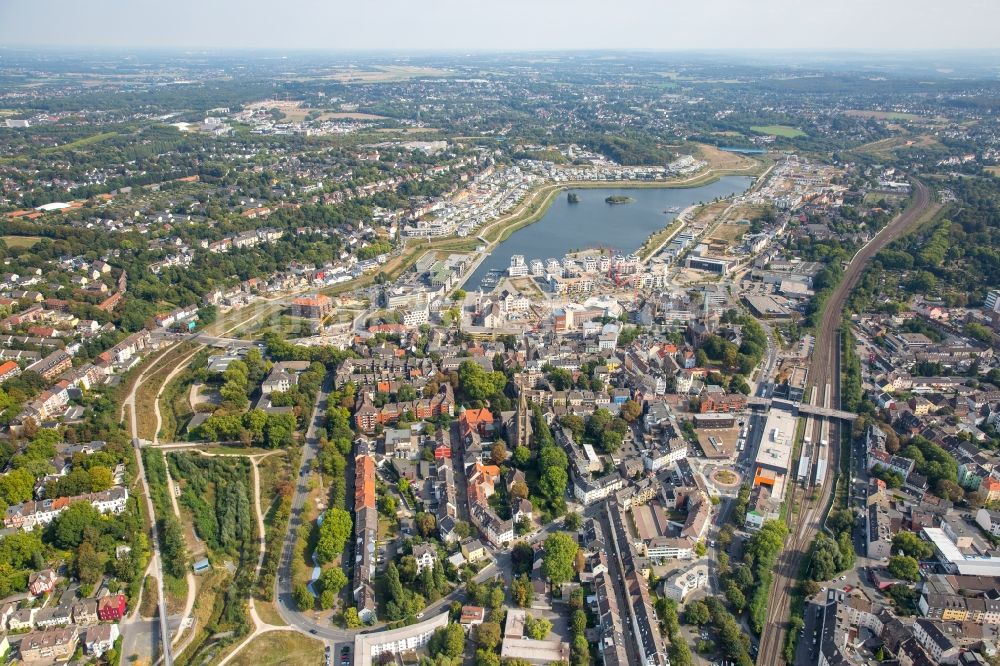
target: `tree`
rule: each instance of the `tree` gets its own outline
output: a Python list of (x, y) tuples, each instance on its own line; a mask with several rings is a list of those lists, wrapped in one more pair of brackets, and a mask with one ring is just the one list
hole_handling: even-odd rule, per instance
[(378, 506), (379, 512), (388, 517), (395, 518), (398, 510), (397, 503), (394, 496), (386, 492), (381, 495), (378, 502)]
[(103, 555), (98, 552), (90, 542), (84, 541), (77, 550), (76, 559), (76, 567), (77, 575), (82, 584), (91, 588), (101, 580), (105, 565), (105, 559)]
[(750, 567), (746, 563), (742, 563), (732, 569), (731, 578), (740, 588), (740, 589), (745, 591), (752, 587), (754, 580), (753, 574)]
[(476, 651), (475, 666), (501, 666), (501, 661), (499, 656), (494, 652), (480, 649)]
[(472, 401), (485, 401), (499, 394), (506, 384), (507, 378), (501, 371), (486, 372), (476, 361), (466, 360), (461, 363), (458, 372), (460, 390)]
[(735, 611), (740, 612), (746, 607), (746, 599), (744, 594), (736, 584), (731, 579), (724, 584), (724, 591), (726, 598), (733, 607)]
[(622, 406), (621, 411), (621, 415), (624, 420), (631, 423), (637, 420), (642, 413), (642, 406), (634, 400), (627, 400)]
[(529, 495), (529, 490), (527, 484), (523, 481), (516, 481), (511, 485), (510, 494), (512, 500), (516, 500), (527, 499)]
[(571, 619), (571, 630), (573, 634), (582, 634), (586, 631), (587, 625), (587, 617), (585, 612), (581, 610), (574, 610)]
[(901, 554), (910, 556), (918, 560), (925, 560), (930, 558), (933, 554), (933, 547), (928, 543), (920, 539), (915, 533), (907, 531), (903, 531), (896, 534), (893, 538), (892, 542), (893, 550)]
[(99, 492), (110, 489), (114, 482), (112, 470), (103, 466), (95, 465), (88, 470), (90, 478), (91, 486), (90, 492)]
[(297, 608), (301, 611), (313, 610), (315, 599), (313, 595), (305, 584), (299, 583), (293, 587), (293, 599), (295, 602)]
[(102, 519), (99, 511), (88, 502), (84, 501), (79, 501), (71, 504), (57, 519), (55, 523), (53, 533), (56, 545), (61, 548), (68, 549), (75, 548), (81, 544), (84, 538), (84, 533), (88, 528), (98, 525)]
[(574, 572), (573, 566), (578, 546), (576, 542), (568, 533), (558, 532), (549, 536), (544, 543), (544, 551), (542, 567), (542, 573), (554, 586), (559, 586), (572, 579)]
[(478, 647), (491, 651), (495, 649), (500, 642), (501, 638), (501, 629), (499, 623), (490, 621), (492, 622), (484, 622), (477, 627), (476, 632), (476, 642)]
[(904, 555), (898, 555), (890, 557), (887, 569), (895, 578), (911, 581), (916, 581), (920, 579), (919, 565), (916, 559), (912, 557)]
[(842, 569), (840, 565), (843, 558), (839, 544), (823, 533), (819, 533), (813, 543), (809, 566), (810, 577), (816, 581), (831, 579)]
[(0, 498), (7, 505), (13, 505), (28, 501), (32, 499), (35, 480), (34, 475), (26, 469), (14, 469), (0, 477)]
[(322, 522), (319, 526), (319, 536), (316, 548), (316, 554), (322, 564), (333, 561), (344, 549), (353, 529), (352, 519), (349, 512), (341, 508), (336, 507), (326, 511)]
[(533, 600), (534, 591), (530, 580), (527, 575), (522, 574), (513, 580), (511, 584), (511, 597), (518, 606), (523, 608), (530, 607)]
[(498, 440), (491, 446), (491, 461), (498, 466), (502, 464), (506, 461), (508, 454), (507, 449), (503, 441)]
[(448, 625), (435, 631), (428, 644), (428, 651), (433, 656), (444, 655), (451, 658), (456, 658), (461, 656), (464, 651), (465, 637), (464, 631), (460, 625), (453, 623), (449, 623)]
[(435, 535), (437, 528), (436, 518), (433, 513), (425, 512), (418, 512), (415, 518), (415, 522), (418, 533), (422, 536), (429, 537)]
[(344, 612), (344, 620), (346, 628), (357, 628), (363, 625), (359, 615), (357, 609), (353, 607), (349, 607)]
[(495, 585), (490, 592), (489, 605), (493, 612), (499, 612), (503, 606), (505, 597), (505, 593), (504, 588), (500, 585)]
[(574, 531), (579, 530), (582, 524), (582, 519), (579, 513), (575, 512), (570, 512), (566, 514), (564, 521), (564, 526), (567, 530)]
[(684, 617), (685, 623), (700, 626), (706, 624), (711, 620), (710, 612), (707, 606), (703, 601), (696, 600), (689, 603), (685, 610)]
[(580, 633), (573, 635), (573, 640), (571, 645), (572, 653), (572, 662), (573, 666), (589, 666), (591, 661), (588, 642), (585, 635)]
[(552, 623), (545, 618), (534, 618), (528, 615), (525, 621), (525, 633), (531, 638), (537, 640), (544, 640), (552, 628)]
[(584, 436), (586, 425), (586, 421), (581, 417), (574, 414), (568, 414), (560, 417), (559, 422), (563, 427), (568, 429), (572, 433), (574, 440), (579, 441)]
[(527, 446), (518, 445), (514, 450), (511, 462), (513, 466), (524, 470), (530, 463), (531, 457), (531, 451)]
[(324, 592), (329, 591), (336, 595), (346, 585), (348, 581), (345, 573), (338, 567), (333, 567), (323, 572), (320, 577), (320, 584)]

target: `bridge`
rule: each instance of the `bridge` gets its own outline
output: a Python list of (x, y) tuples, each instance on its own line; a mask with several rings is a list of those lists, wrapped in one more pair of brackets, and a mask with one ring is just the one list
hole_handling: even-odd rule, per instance
[(254, 345), (253, 341), (234, 338), (212, 336), (205, 334), (200, 334), (193, 337), (196, 342), (207, 346), (223, 348), (248, 348)]
[(805, 415), (853, 421), (859, 418), (857, 414), (832, 408), (784, 400), (758, 397), (749, 397), (747, 403), (752, 409), (767, 409), (773, 406), (790, 411), (798, 415)]

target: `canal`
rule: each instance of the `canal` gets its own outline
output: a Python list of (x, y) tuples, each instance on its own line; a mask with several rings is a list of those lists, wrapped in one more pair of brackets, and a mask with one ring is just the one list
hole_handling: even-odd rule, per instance
[[(505, 271), (513, 255), (523, 255), (526, 260), (555, 258), (560, 260), (568, 252), (598, 247), (609, 248), (610, 252), (627, 254), (636, 251), (651, 234), (664, 228), (677, 216), (678, 212), (691, 205), (744, 192), (753, 182), (753, 178), (741, 176), (726, 176), (712, 183), (692, 188), (582, 188), (561, 192), (540, 220), (515, 232), (486, 258), (466, 283), (466, 290), (480, 289), (483, 278), (492, 271)], [(612, 205), (605, 202), (606, 197), (617, 195), (632, 198), (632, 203)], [(567, 192), (576, 193), (579, 203), (568, 203)]]

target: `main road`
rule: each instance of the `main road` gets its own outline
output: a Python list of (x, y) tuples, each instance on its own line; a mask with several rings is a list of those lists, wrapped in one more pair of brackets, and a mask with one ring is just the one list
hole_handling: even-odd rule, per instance
[[(802, 493), (802, 506), (797, 513), (788, 510), (793, 522), (785, 548), (779, 556), (769, 597), (770, 602), (761, 638), (757, 664), (777, 664), (783, 661), (783, 649), (793, 589), (810, 546), (822, 524), (834, 489), (839, 466), (840, 423), (831, 422), (830, 431), (828, 470), (816, 501)], [(914, 180), (914, 196), (907, 208), (891, 221), (855, 254), (825, 306), (817, 331), (815, 347), (810, 366), (808, 383), (813, 393), (822, 396), (827, 384), (831, 386), (832, 405), (840, 406), (840, 337), (838, 332), (846, 302), (872, 258), (890, 243), (906, 234), (924, 215), (931, 205), (930, 194), (925, 185)]]

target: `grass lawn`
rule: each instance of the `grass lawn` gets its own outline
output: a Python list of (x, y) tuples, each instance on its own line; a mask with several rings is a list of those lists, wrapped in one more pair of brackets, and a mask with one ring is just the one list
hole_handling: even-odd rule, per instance
[(787, 138), (794, 138), (807, 135), (806, 133), (796, 128), (785, 125), (769, 125), (767, 126), (753, 126), (749, 129), (759, 134), (780, 136)]
[(736, 475), (730, 470), (722, 469), (717, 472), (716, 475), (717, 480), (721, 483), (728, 484), (733, 484), (737, 479)]
[(145, 439), (152, 440), (156, 429), (156, 419), (153, 406), (157, 399), (157, 394), (168, 376), (176, 367), (178, 362), (193, 351), (194, 347), (187, 342), (178, 346), (174, 347), (158, 360), (157, 365), (146, 377), (136, 394), (136, 401), (138, 436)]
[(53, 146), (39, 150), (41, 154), (50, 154), (68, 150), (72, 150), (81, 148), (98, 143), (118, 135), (118, 132), (105, 132), (82, 138), (72, 142), (58, 146)]
[(261, 600), (255, 600), (255, 608), (260, 619), (265, 623), (277, 626), (286, 626), (287, 624), (281, 617), (272, 602), (261, 601)]
[(902, 135), (879, 140), (856, 147), (852, 151), (870, 154), (880, 159), (890, 159), (895, 151), (913, 148), (934, 148), (941, 145), (932, 135)]
[(742, 238), (748, 231), (750, 225), (731, 223), (726, 223), (718, 226), (709, 236), (707, 240), (717, 240), (732, 244)]
[(5, 236), (0, 237), (9, 248), (28, 248), (32, 247), (40, 241), (42, 237), (34, 236), (5, 235)]
[(644, 261), (681, 227), (682, 223), (679, 218), (674, 218), (667, 227), (651, 235), (643, 245), (638, 253)]
[(139, 608), (140, 615), (145, 618), (151, 618), (156, 615), (158, 603), (158, 590), (156, 577), (152, 576), (146, 576)]
[(991, 167), (986, 167), (986, 170), (996, 176), (1000, 177), (1000, 166), (989, 166)]
[(190, 407), (189, 396), (189, 388), (193, 375), (189, 367), (176, 375), (167, 386), (160, 398), (160, 409), (162, 422), (161, 427), (161, 437), (166, 441), (176, 441), (179, 427), (184, 424), (193, 416), (194, 410)]
[(289, 481), (292, 473), (287, 452), (281, 452), (261, 459), (258, 465), (261, 488), (261, 498), (262, 510), (266, 513), (277, 493), (280, 486)]
[(230, 662), (235, 666), (295, 665), (310, 666), (323, 663), (324, 655), (323, 642), (303, 636), (297, 632), (283, 631), (272, 631), (256, 637), (237, 655)]
[(181, 612), (184, 608), (186, 603), (188, 590), (187, 580), (184, 576), (177, 578), (165, 573), (164, 578), (164, 587), (167, 611), (168, 615), (172, 615)]

